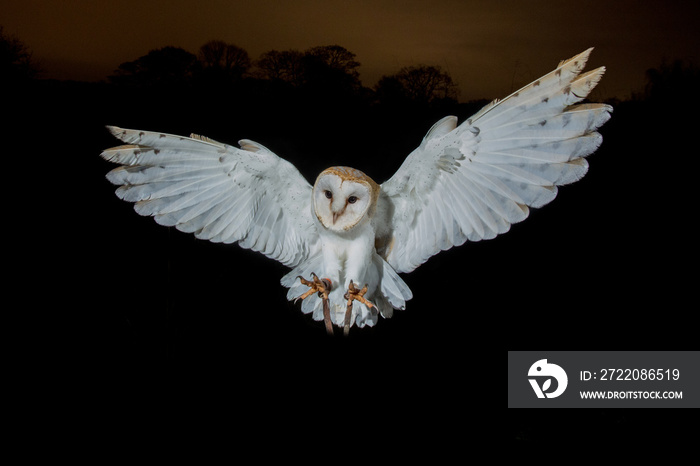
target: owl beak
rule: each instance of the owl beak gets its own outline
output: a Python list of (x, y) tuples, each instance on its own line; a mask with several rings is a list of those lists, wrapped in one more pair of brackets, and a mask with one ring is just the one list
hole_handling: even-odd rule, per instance
[(334, 226), (339, 217), (345, 212), (345, 207), (346, 209), (347, 205), (344, 205), (341, 210), (336, 211), (333, 209), (331, 209), (332, 211), (333, 218), (332, 218)]

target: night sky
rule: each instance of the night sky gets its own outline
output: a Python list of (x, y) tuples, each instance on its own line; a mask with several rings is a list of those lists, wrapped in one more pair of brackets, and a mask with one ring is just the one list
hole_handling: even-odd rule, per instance
[(553, 69), (558, 62), (592, 46), (596, 48), (589, 67), (607, 65), (608, 73), (592, 98), (626, 97), (643, 86), (645, 71), (667, 59), (697, 59), (700, 42), (697, 26), (700, 8), (697, 1), (590, 0), (581, 2), (545, 1), (468, 1), (364, 0), (349, 2), (344, 0), (258, 1), (207, 0), (197, 1), (178, 0), (166, 1), (114, 0), (110, 2), (30, 0), (3, 5), (0, 22), (8, 33), (23, 39), (45, 71), (44, 78), (100, 80), (112, 73), (120, 63), (135, 60), (149, 51), (172, 44), (194, 53), (208, 40), (223, 40), (246, 49), (253, 60), (268, 50), (306, 49), (320, 45), (340, 45), (357, 54), (363, 84), (371, 88), (382, 75), (395, 73), (400, 67), (418, 64), (439, 65), (449, 72), (461, 89), (460, 100), (501, 97)]

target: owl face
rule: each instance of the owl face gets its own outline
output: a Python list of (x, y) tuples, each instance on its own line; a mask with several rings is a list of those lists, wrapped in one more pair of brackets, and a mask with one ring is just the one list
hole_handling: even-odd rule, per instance
[(315, 215), (326, 229), (337, 232), (349, 231), (356, 226), (364, 219), (370, 218), (374, 213), (380, 187), (369, 177), (362, 172), (348, 167), (332, 167), (325, 170), (318, 176), (313, 189), (313, 202)]

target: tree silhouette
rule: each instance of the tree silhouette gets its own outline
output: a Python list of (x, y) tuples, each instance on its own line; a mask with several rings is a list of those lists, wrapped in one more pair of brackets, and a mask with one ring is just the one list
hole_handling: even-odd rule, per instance
[(420, 103), (430, 104), (439, 100), (455, 100), (458, 94), (457, 87), (448, 73), (443, 71), (439, 66), (418, 65), (401, 68), (397, 74), (382, 77), (375, 88), (379, 98), (391, 102), (404, 99)]
[(114, 84), (142, 86), (146, 87), (163, 86), (169, 87), (182, 85), (190, 81), (198, 68), (199, 64), (196, 56), (181, 48), (170, 46), (151, 51), (146, 55), (141, 57), (134, 61), (122, 63), (110, 79)]
[(255, 64), (258, 70), (258, 76), (267, 80), (285, 82), (293, 85), (297, 85), (303, 83), (303, 66), (302, 59), (304, 54), (296, 50), (278, 51), (274, 49), (261, 55)]
[(202, 67), (203, 73), (207, 76), (227, 80), (239, 80), (251, 66), (251, 61), (247, 51), (235, 45), (219, 40), (213, 40), (204, 44), (200, 49), (197, 57)]
[(339, 45), (313, 47), (306, 51), (303, 58), (305, 84), (325, 91), (346, 93), (359, 90), (361, 86), (357, 69), (361, 64), (355, 60), (356, 55)]
[(355, 59), (357, 55), (338, 45), (331, 45), (329, 46), (319, 46), (309, 49), (306, 53), (306, 57), (312, 57), (329, 68), (340, 72), (346, 74), (354, 79), (359, 79), (359, 73), (356, 69), (361, 65)]
[(646, 75), (646, 85), (643, 92), (642, 98), (652, 104), (664, 103), (665, 105), (684, 106), (691, 109), (694, 102), (698, 102), (697, 88), (700, 83), (700, 68), (692, 62), (686, 62), (682, 60), (676, 60), (671, 62), (664, 61), (659, 67), (647, 70)]
[(24, 43), (15, 37), (5, 34), (3, 26), (0, 26), (0, 80), (7, 84), (30, 80), (35, 77), (39, 72), (38, 66), (34, 63), (31, 53)]
[(313, 47), (302, 53), (296, 50), (279, 51), (275, 50), (264, 53), (256, 63), (258, 70), (258, 76), (264, 79), (285, 82), (297, 87), (314, 88), (320, 90), (345, 92), (359, 89), (361, 86), (357, 69), (361, 64), (355, 60), (356, 55), (339, 45)]

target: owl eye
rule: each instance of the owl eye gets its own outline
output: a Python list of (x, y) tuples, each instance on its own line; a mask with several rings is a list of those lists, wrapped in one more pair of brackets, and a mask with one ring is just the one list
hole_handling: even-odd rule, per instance
[(355, 196), (350, 196), (348, 199), (348, 203), (353, 204), (359, 199)]
[(331, 199), (332, 197), (332, 192), (328, 190), (325, 190), (325, 195), (327, 199)]

